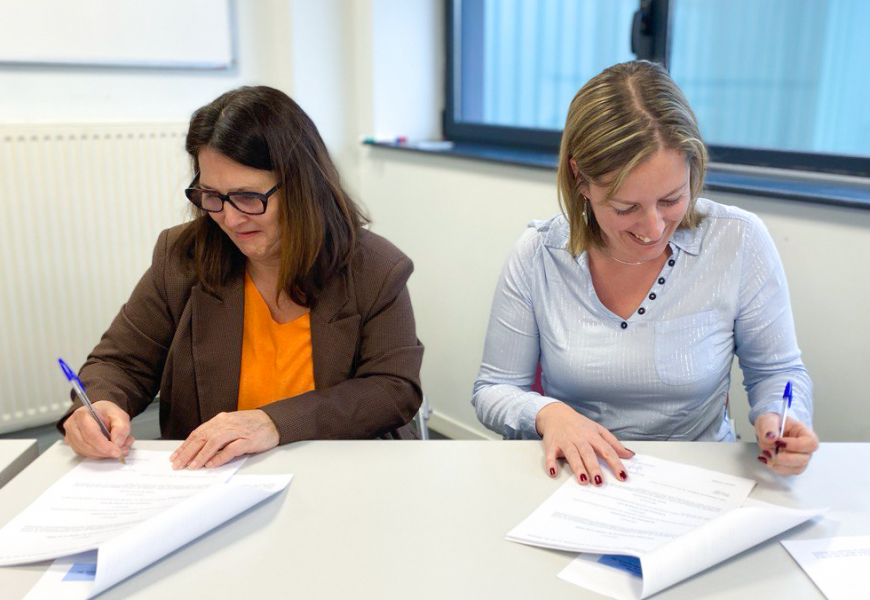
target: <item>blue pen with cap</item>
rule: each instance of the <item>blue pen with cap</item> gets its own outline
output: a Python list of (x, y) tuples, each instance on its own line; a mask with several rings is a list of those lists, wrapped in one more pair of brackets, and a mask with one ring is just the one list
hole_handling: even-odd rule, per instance
[(792, 383), (789, 380), (786, 385), (783, 393), (781, 413), (781, 425), (779, 435), (780, 440), (784, 435), (786, 419), (792, 403), (793, 397)]
[[(80, 380), (73, 370), (70, 368), (64, 360), (59, 358), (58, 361), (63, 372), (73, 389), (79, 399), (88, 410), (97, 423), (104, 436), (111, 442), (111, 437), (109, 432), (105, 425), (99, 417), (93, 407)], [(120, 455), (119, 459), (121, 463), (126, 463), (124, 457)]]

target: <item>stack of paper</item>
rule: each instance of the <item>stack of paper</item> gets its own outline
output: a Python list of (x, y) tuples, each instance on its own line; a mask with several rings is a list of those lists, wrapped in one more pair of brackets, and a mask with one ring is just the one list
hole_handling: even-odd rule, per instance
[(572, 478), (563, 485), (522, 523), (508, 533), (507, 539), (536, 546), (583, 553), (559, 574), (560, 578), (621, 600), (637, 600), (647, 597), (761, 542), (824, 512), (820, 510), (791, 510), (747, 499), (755, 481), (645, 456), (638, 455), (624, 463), (629, 473), (628, 482), (618, 482), (609, 477), (603, 487), (581, 486)]
[(54, 565), (31, 592), (28, 598), (93, 597), (286, 487), (293, 476), (234, 475), (244, 460), (237, 460), (218, 468), (198, 471), (172, 470), (168, 452), (133, 450), (124, 465), (113, 461), (83, 461), (42, 494), (37, 500), (0, 530), (0, 565), (17, 565), (68, 556)]
[(870, 587), (870, 536), (844, 536), (839, 537), (803, 540), (785, 540), (781, 543), (812, 580), (828, 600), (851, 600), (864, 594)]

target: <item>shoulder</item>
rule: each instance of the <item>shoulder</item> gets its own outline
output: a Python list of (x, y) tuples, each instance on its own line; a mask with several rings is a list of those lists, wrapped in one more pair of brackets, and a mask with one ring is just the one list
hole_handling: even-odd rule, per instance
[(360, 229), (348, 269), (354, 294), (361, 307), (378, 304), (378, 298), (394, 298), (404, 289), (414, 268), (411, 259), (389, 241), (383, 237), (364, 229)]
[(365, 229), (360, 229), (351, 260), (351, 266), (355, 274), (374, 277), (383, 276), (395, 269), (397, 265), (407, 265), (409, 272), (413, 270), (413, 263), (406, 255), (393, 244), (385, 238)]
[(697, 198), (696, 210), (703, 218), (699, 225), (693, 229), (681, 229), (674, 233), (674, 241), (685, 250), (695, 254), (703, 248), (721, 244), (731, 247), (745, 245), (748, 241), (758, 236), (768, 236), (766, 227), (761, 219), (755, 214), (739, 207), (722, 204), (705, 198)]
[(178, 245), (178, 241), (191, 225), (190, 221), (164, 230), (159, 235), (154, 248), (151, 268), (152, 276), (166, 295), (168, 301), (185, 300), (189, 295), (191, 289), (197, 280), (192, 258), (183, 254), (183, 250)]
[(187, 222), (163, 230), (158, 237), (158, 243), (162, 242), (166, 244), (167, 248), (171, 248), (173, 245), (192, 224), (192, 222)]
[(722, 204), (708, 199), (698, 197), (696, 206), (699, 213), (703, 215), (705, 221), (710, 221), (711, 226), (724, 226), (731, 222), (742, 223), (752, 226), (763, 226), (761, 219), (755, 214), (744, 209), (734, 206)]
[(560, 214), (545, 220), (535, 220), (531, 221), (515, 243), (511, 255), (511, 260), (518, 260), (524, 263), (530, 263), (536, 260), (545, 248), (557, 251), (564, 251), (569, 238), (569, 226), (563, 215)]

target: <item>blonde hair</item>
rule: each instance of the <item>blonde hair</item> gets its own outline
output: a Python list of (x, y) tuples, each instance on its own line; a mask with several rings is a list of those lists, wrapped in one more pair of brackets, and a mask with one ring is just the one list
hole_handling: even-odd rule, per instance
[[(677, 150), (687, 158), (690, 171), (690, 195), (689, 206), (679, 228), (694, 228), (702, 219), (694, 207), (702, 188), (708, 156), (693, 113), (681, 91), (662, 66), (648, 61), (634, 61), (611, 66), (587, 82), (579, 91), (571, 102), (561, 142), (557, 179), (560, 205), (570, 225), (569, 252), (576, 257), (593, 245), (601, 247), (604, 243), (599, 225), (579, 188), (580, 182), (608, 186), (604, 202), (612, 198), (632, 169), (661, 149)], [(578, 173), (576, 178), (569, 162), (572, 158), (576, 161)], [(609, 182), (604, 183), (604, 176), (612, 176)], [(582, 216), (587, 211), (587, 220)]]

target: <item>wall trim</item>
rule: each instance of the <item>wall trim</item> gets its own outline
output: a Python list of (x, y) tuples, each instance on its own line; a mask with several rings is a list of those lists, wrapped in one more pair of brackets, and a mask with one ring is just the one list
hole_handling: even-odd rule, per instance
[(432, 409), (428, 423), (429, 428), (451, 439), (458, 440), (500, 440), (503, 439), (493, 432), (488, 431), (482, 432), (465, 424), (434, 409)]

